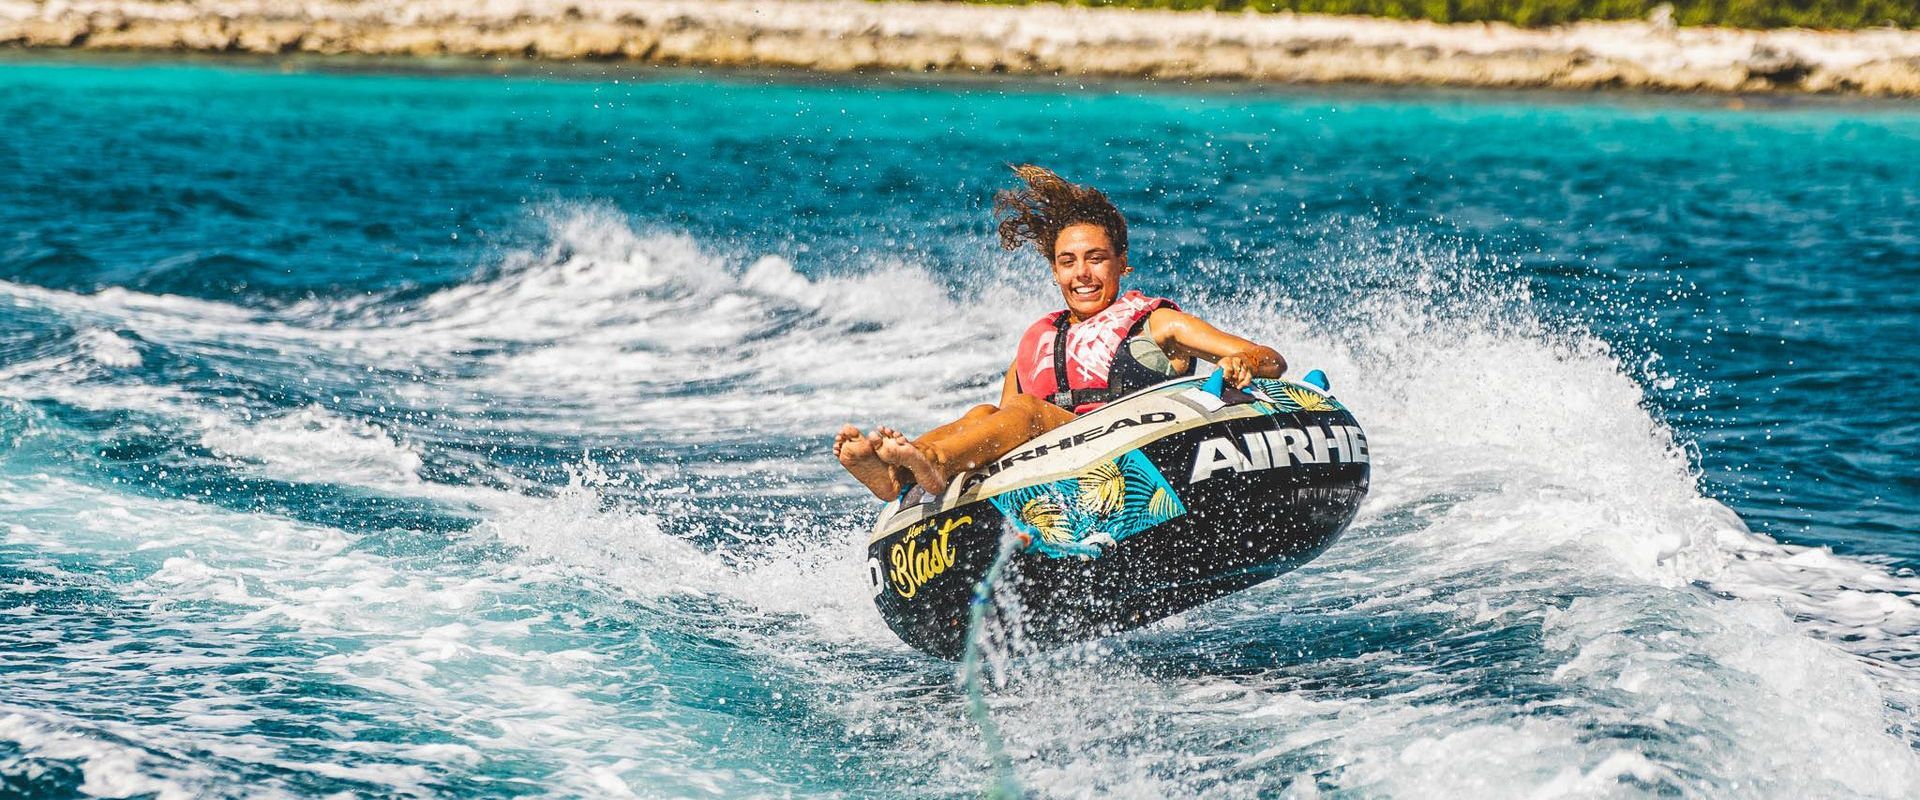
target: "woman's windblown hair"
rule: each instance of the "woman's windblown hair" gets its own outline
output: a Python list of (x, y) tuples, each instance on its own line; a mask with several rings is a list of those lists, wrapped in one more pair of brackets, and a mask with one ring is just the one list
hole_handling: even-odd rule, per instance
[(995, 197), (994, 210), (1002, 247), (1012, 251), (1029, 242), (1049, 261), (1053, 259), (1055, 245), (1061, 230), (1075, 224), (1095, 224), (1105, 229), (1118, 255), (1124, 255), (1127, 250), (1127, 226), (1124, 217), (1103, 192), (1093, 188), (1070, 183), (1048, 169), (1032, 165), (1020, 165), (1012, 169), (1028, 186), (1024, 189), (997, 192)]

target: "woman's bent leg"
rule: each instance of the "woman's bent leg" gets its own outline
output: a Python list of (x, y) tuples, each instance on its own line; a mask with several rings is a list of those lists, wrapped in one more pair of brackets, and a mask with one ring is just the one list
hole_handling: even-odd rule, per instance
[(931, 444), (936, 454), (935, 459), (948, 477), (987, 464), (1012, 450), (1016, 446), (1075, 419), (1076, 415), (1055, 405), (1027, 395), (1018, 395), (1012, 402)]
[(920, 443), (934, 446), (964, 431), (980, 421), (998, 412), (999, 408), (990, 404), (982, 404), (972, 408), (956, 420), (926, 432), (915, 440)]
[(969, 417), (932, 432), (942, 435), (910, 442), (899, 436), (888, 437), (876, 449), (882, 461), (908, 468), (917, 483), (930, 492), (943, 491), (948, 480), (954, 475), (992, 461), (1021, 443), (1074, 419), (1072, 413), (1022, 394), (1004, 406), (977, 416), (970, 412)]

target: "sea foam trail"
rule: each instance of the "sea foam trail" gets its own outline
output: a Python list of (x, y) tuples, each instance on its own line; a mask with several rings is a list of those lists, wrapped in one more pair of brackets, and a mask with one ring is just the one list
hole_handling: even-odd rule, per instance
[[(18, 487), (11, 544), (111, 556), (131, 546), (150, 558), (192, 540), (191, 551), (148, 565), (151, 575), (120, 593), (126, 602), (152, 609), (160, 623), (212, 641), (264, 628), (288, 639), (353, 643), (334, 653), (298, 653), (262, 673), (305, 668), (382, 699), (393, 711), (506, 729), (509, 736), (449, 728), (455, 746), (362, 749), (333, 777), (372, 789), (416, 794), (461, 785), (449, 773), (486, 772), (491, 760), (522, 750), (553, 760), (554, 787), (583, 793), (678, 785), (700, 793), (747, 794), (775, 779), (753, 767), (751, 736), (731, 734), (738, 761), (674, 732), (690, 724), (701, 735), (726, 735), (732, 724), (674, 722), (675, 713), (699, 719), (705, 711), (602, 706), (574, 687), (589, 686), (595, 696), (686, 692), (689, 676), (649, 678), (653, 637), (635, 629), (636, 648), (604, 642), (559, 651), (530, 639), (528, 618), (566, 593), (540, 588), (603, 566), (624, 598), (722, 600), (717, 608), (653, 607), (637, 616), (672, 619), (661, 639), (710, 639), (791, 661), (759, 628), (789, 628), (799, 593), (773, 591), (819, 577), (774, 558), (742, 566), (666, 535), (649, 514), (605, 508), (590, 490), (564, 488), (550, 500), (423, 479), (420, 453), (433, 451), (445, 429), (396, 417), (359, 417), (341, 394), (445, 415), (472, 401), (485, 416), (453, 417), (453, 427), (552, 430), (537, 420), (548, 414), (563, 429), (608, 422), (551, 414), (554, 400), (570, 400), (576, 417), (624, 411), (611, 400), (571, 398), (537, 360), (542, 349), (570, 347), (600, 363), (571, 363), (561, 376), (586, 386), (647, 330), (604, 331), (620, 321), (590, 318), (574, 328), (551, 325), (522, 345), (523, 327), (495, 325), (500, 313), (556, 290), (553, 307), (577, 307), (583, 299), (552, 276), (572, 269), (614, 275), (658, 269), (670, 279), (723, 268), (713, 257), (688, 255), (685, 236), (644, 239), (639, 253), (595, 253), (585, 261), (521, 265), (494, 281), (448, 291), (518, 296), (503, 307), (484, 297), (453, 305), (489, 312), (469, 320), (437, 314), (443, 295), (388, 320), (375, 311), (344, 323), (338, 309), (253, 310), (212, 302), (115, 290), (91, 295), (6, 284), (10, 298), (110, 333), (73, 336), (46, 358), (12, 365), (0, 390), (15, 401), (134, 415), (142, 428), (173, 440), (185, 459), (214, 456), (220, 465), (271, 478), (377, 492), (426, 504), (476, 503), (491, 516), (471, 537), (514, 546), (527, 565), (470, 575), (456, 563), (413, 576), (350, 544), (351, 536), (262, 514), (237, 514), (186, 502), (120, 496), (67, 483)], [(258, 751), (251, 762), (278, 763), (264, 754), (289, 743), (248, 731), (299, 719), (262, 709), (236, 689), (231, 697), (202, 698), (196, 707), (157, 711), (117, 734), (79, 716), (54, 714), (35, 729), (85, 741), (139, 738), (152, 780), (167, 780), (166, 753)], [(144, 363), (189, 358), (268, 383), (292, 378), (326, 401), (288, 408), (142, 371)], [(777, 262), (764, 261), (749, 271), (747, 296), (772, 280), (775, 307), (807, 310), (805, 292), (818, 290)], [(610, 314), (663, 317), (671, 307), (630, 289), (655, 285), (644, 276), (628, 286), (590, 282)], [(195, 795), (239, 793), (228, 769), (212, 769), (160, 787)], [(843, 613), (860, 603), (868, 647), (884, 635), (851, 571), (839, 569)], [(402, 353), (433, 379), (381, 384), (384, 373), (360, 367)], [(97, 508), (79, 527), (30, 516), (27, 509)], [(770, 588), (752, 594), (766, 608), (728, 599), (719, 587), (749, 581)], [(467, 350), (517, 348), (497, 363), (471, 367)], [(38, 438), (80, 435), (24, 405), (39, 421)], [(191, 665), (152, 664), (144, 673), (163, 684)], [(501, 398), (485, 387), (523, 382), (540, 390)], [(147, 358), (93, 358), (115, 341)], [(331, 548), (316, 565), (299, 539), (310, 535)], [(697, 400), (669, 400), (678, 416), (697, 417)], [(646, 417), (643, 431), (664, 430), (673, 414)], [(491, 607), (503, 602), (527, 613), (502, 621)], [(811, 628), (837, 641), (851, 631), (837, 624)], [(399, 718), (368, 709), (371, 725), (399, 725)], [(673, 767), (648, 753), (681, 754), (693, 761)], [(898, 269), (893, 290), (925, 279)], [(524, 590), (545, 600), (489, 601)], [(501, 692), (528, 705), (481, 699)], [(271, 781), (259, 791), (298, 791)], [(66, 758), (42, 747), (34, 759)], [(206, 604), (212, 614), (174, 613)], [(709, 659), (682, 652), (695, 666)]]
[[(235, 620), (288, 626), (290, 641), (327, 637), (363, 643), (314, 660), (328, 676), (436, 718), (484, 720), (507, 733), (465, 733), (453, 750), (376, 752), (367, 785), (402, 791), (445, 785), (501, 752), (547, 752), (557, 785), (585, 792), (637, 787), (680, 769), (690, 790), (767, 791), (780, 777), (701, 751), (744, 719), (768, 731), (742, 755), (779, 749), (782, 719), (824, 732), (820, 764), (856, 754), (875, 779), (904, 793), (940, 793), (981, 779), (984, 755), (941, 663), (922, 660), (890, 637), (868, 603), (859, 550), (867, 511), (826, 458), (778, 448), (720, 458), (619, 456), (663, 441), (723, 449), (816, 443), (848, 417), (924, 428), (992, 394), (1014, 331), (1046, 308), (1044, 282), (999, 276), (965, 289), (983, 300), (964, 303), (922, 266), (880, 261), (813, 276), (778, 258), (727, 260), (683, 234), (645, 231), (604, 209), (556, 209), (548, 240), (476, 279), (407, 303), (309, 303), (271, 311), (118, 290), (86, 295), (0, 283), (0, 293), (88, 332), (0, 375), (0, 394), (16, 402), (135, 412), (255, 474), (372, 491), (430, 506), (471, 503), (483, 519), (463, 540), (506, 544), (504, 556), (401, 565), (329, 528), (42, 481), (19, 487), (27, 508), (122, 508), (76, 526), (48, 517), (8, 541), (110, 554), (136, 529), (161, 532), (142, 548), (169, 555), (124, 596), (165, 613), (199, 602), (214, 610), (185, 620), (223, 637)], [(1603, 342), (1533, 320), (1525, 296), (1492, 292), (1441, 252), (1391, 242), (1317, 268), (1356, 288), (1325, 314), (1263, 289), (1191, 300), (1190, 309), (1334, 375), (1336, 392), (1367, 428), (1376, 456), (1373, 494), (1348, 537), (1307, 569), (1124, 638), (1004, 664), (992, 702), (1026, 786), (1051, 795), (1310, 795), (1321, 790), (1390, 795), (1589, 796), (1670, 792), (1770, 796), (1903, 796), (1920, 778), (1910, 740), (1920, 582), (1861, 561), (1771, 542), (1700, 491), (1695, 465)], [(422, 465), (475, 440), (518, 438), (560, 449), (599, 443), (565, 486), (533, 483), (481, 458), (483, 481), (430, 476)], [(145, 371), (158, 359), (191, 357), (261, 381), (310, 380), (316, 400), (289, 407), (241, 399)], [(274, 748), (271, 738), (220, 733), (224, 711), (154, 712), (138, 735), (191, 747)], [(105, 732), (20, 711), (23, 724), (105, 742)], [(679, 701), (607, 701), (631, 684)], [(585, 634), (593, 618), (631, 628), (618, 636)], [(142, 772), (192, 792), (201, 777)], [(700, 675), (672, 665), (678, 652), (713, 669)], [(584, 603), (593, 616), (541, 610)], [(319, 572), (300, 560), (322, 547)], [(714, 535), (681, 539), (690, 524)]]
[[(459, 569), (468, 559), (392, 559), (362, 549), (351, 535), (263, 515), (231, 513), (186, 501), (134, 498), (60, 479), (4, 479), (7, 544), (140, 576), (112, 591), (115, 625), (106, 631), (85, 623), (86, 609), (55, 605), (35, 611), (72, 624), (52, 647), (38, 646), (16, 665), (45, 672), (37, 688), (0, 702), (0, 733), (20, 749), (0, 763), (10, 773), (19, 762), (71, 765), (95, 794), (159, 792), (162, 796), (297, 796), (321, 776), (367, 792), (410, 795), (488, 793), (543, 775), (547, 790), (569, 795), (754, 794), (774, 779), (752, 765), (753, 736), (736, 736), (734, 756), (710, 757), (724, 731), (672, 696), (692, 687), (663, 657), (657, 639), (680, 636), (627, 622), (623, 636), (598, 635), (564, 625), (558, 608), (568, 593), (539, 588), (559, 578), (534, 551), (523, 564), (477, 562), (482, 569)], [(650, 598), (696, 593), (702, 555), (681, 543), (649, 532), (645, 516), (581, 511), (565, 496), (546, 503), (542, 519), (620, 525), (630, 547), (650, 548), (649, 565), (677, 564), (678, 574), (652, 587), (627, 583)], [(332, 698), (319, 718), (303, 707), (317, 697)], [(257, 783), (234, 778), (262, 768), (274, 776)], [(154, 695), (181, 699), (153, 708), (140, 700)]]
[[(511, 254), (497, 279), (443, 290), (420, 303), (397, 329), (440, 340), (442, 349), (479, 343), (518, 345), (489, 360), (476, 388), (492, 398), (531, 405), (560, 400), (569, 411), (563, 423), (706, 436), (749, 428), (813, 434), (851, 409), (929, 419), (928, 400), (944, 389), (979, 386), (1004, 368), (1005, 357), (993, 346), (1016, 321), (1043, 306), (1010, 287), (984, 285), (982, 303), (957, 303), (929, 274), (904, 263), (879, 261), (845, 276), (805, 278), (785, 259), (766, 255), (744, 265), (730, 265), (681, 233), (638, 233), (618, 214), (598, 209), (563, 214), (552, 220), (553, 242), (544, 249)], [(779, 407), (776, 419), (761, 412)]]

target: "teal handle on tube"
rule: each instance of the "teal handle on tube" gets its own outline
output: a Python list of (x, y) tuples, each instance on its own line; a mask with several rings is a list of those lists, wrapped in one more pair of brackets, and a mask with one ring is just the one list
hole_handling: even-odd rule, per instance
[(1217, 397), (1222, 397), (1224, 390), (1224, 373), (1222, 369), (1216, 368), (1210, 376), (1203, 382), (1202, 390)]

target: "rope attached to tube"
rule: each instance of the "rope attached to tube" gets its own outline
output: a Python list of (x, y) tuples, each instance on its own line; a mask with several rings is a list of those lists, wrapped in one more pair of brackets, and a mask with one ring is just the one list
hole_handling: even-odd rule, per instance
[(969, 715), (979, 728), (994, 769), (994, 780), (984, 797), (1010, 800), (1024, 796), (1014, 776), (1012, 763), (998, 729), (991, 717), (985, 696), (982, 677), (982, 654), (986, 636), (983, 624), (991, 600), (992, 588), (1000, 579), (1006, 563), (1017, 548), (1018, 538), (1011, 531), (1003, 533), (995, 558), (984, 577), (976, 583), (970, 607), (966, 642), (961, 668), (962, 679), (966, 689)]

